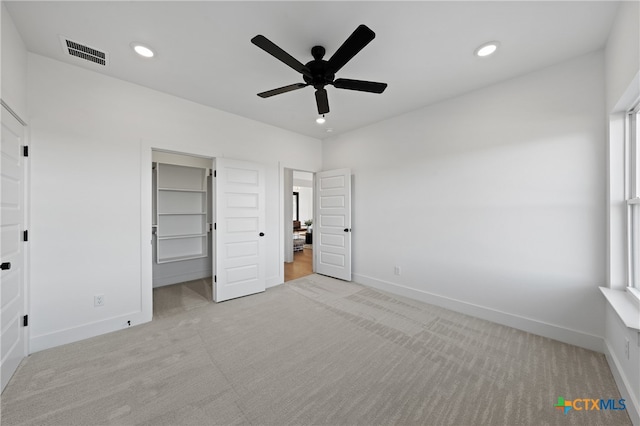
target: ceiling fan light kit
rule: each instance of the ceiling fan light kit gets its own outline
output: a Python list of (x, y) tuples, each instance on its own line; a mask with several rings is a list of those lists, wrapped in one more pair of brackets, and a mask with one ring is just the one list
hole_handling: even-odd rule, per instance
[(325, 48), (321, 46), (314, 46), (311, 50), (313, 60), (304, 65), (296, 59), (262, 35), (258, 35), (251, 39), (252, 43), (301, 74), (305, 83), (297, 83), (259, 93), (258, 96), (265, 98), (310, 86), (315, 87), (315, 95), (318, 114), (323, 115), (329, 113), (328, 95), (325, 86), (332, 85), (336, 88), (382, 94), (387, 87), (387, 83), (348, 79), (335, 79), (335, 74), (369, 43), (375, 38), (375, 33), (365, 25), (360, 25), (356, 29), (328, 60), (323, 59), (326, 52)]

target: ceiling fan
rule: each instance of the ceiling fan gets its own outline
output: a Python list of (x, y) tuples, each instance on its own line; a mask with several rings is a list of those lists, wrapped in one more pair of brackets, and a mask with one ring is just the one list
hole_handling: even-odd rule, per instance
[(316, 46), (311, 49), (313, 60), (304, 65), (275, 44), (262, 35), (258, 35), (251, 39), (252, 43), (301, 74), (305, 83), (297, 83), (260, 93), (257, 95), (265, 98), (303, 88), (307, 86), (313, 86), (316, 90), (315, 94), (318, 113), (322, 115), (329, 112), (328, 96), (325, 86), (332, 85), (336, 88), (376, 93), (381, 94), (386, 88), (388, 84), (376, 82), (339, 78), (335, 80), (335, 74), (362, 49), (375, 38), (375, 33), (365, 25), (360, 25), (356, 29), (338, 49), (328, 61), (323, 59), (325, 52), (325, 48), (321, 46)]

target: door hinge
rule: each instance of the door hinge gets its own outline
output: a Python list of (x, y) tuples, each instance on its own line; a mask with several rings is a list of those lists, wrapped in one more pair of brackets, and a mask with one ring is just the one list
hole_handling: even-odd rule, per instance
[(24, 315), (23, 318), (23, 326), (26, 327), (28, 326), (28, 315)]
[(217, 230), (217, 223), (214, 223), (213, 225), (213, 229), (216, 230)]
[(28, 230), (24, 230), (26, 231), (23, 231), (23, 241), (25, 242), (29, 241), (28, 236)]
[(217, 177), (217, 171), (215, 170), (213, 170), (213, 177)]
[(29, 147), (25, 145), (24, 147), (23, 145), (23, 155), (24, 157), (28, 157), (29, 155)]
[(214, 275), (214, 282), (217, 282), (217, 275)]

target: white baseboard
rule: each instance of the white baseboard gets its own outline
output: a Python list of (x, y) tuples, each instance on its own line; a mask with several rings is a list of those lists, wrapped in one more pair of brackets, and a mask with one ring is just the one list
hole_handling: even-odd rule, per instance
[(111, 332), (118, 331), (131, 326), (138, 325), (151, 321), (152, 315), (145, 316), (141, 311), (128, 314), (91, 323), (39, 336), (34, 336), (29, 339), (29, 354), (70, 343), (94, 337)]
[(543, 322), (454, 299), (442, 296), (390, 282), (377, 279), (359, 274), (353, 274), (353, 281), (374, 288), (445, 308), (457, 312), (511, 327), (524, 331), (602, 353), (603, 349), (603, 338), (601, 337)]
[[(29, 353), (33, 353), (58, 346), (78, 341), (127, 328), (131, 326), (143, 324), (152, 320), (152, 314), (145, 316), (141, 311), (132, 313), (87, 324), (39, 336), (32, 336), (29, 341)], [(179, 275), (180, 281), (172, 282), (170, 284), (204, 278), (202, 270), (194, 273)], [(266, 279), (266, 288), (273, 287), (283, 283), (283, 278), (279, 276), (274, 276)], [(169, 283), (160, 285), (154, 284), (154, 288), (164, 285), (169, 285)], [(170, 276), (169, 280), (178, 279)], [(210, 273), (204, 277), (212, 276)]]
[(640, 401), (638, 401), (638, 396), (634, 395), (634, 394), (627, 378), (623, 372), (623, 370), (614, 352), (606, 340), (604, 342), (605, 356), (618, 388), (622, 397), (625, 401), (626, 408), (633, 425), (640, 426)]

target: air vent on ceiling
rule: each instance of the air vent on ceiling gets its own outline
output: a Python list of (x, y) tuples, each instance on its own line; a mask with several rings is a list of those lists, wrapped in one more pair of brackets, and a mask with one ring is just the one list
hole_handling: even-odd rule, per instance
[(63, 36), (60, 36), (62, 47), (65, 53), (78, 58), (104, 66), (108, 66), (108, 52), (92, 47), (80, 42), (69, 39)]

